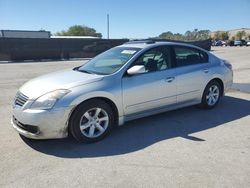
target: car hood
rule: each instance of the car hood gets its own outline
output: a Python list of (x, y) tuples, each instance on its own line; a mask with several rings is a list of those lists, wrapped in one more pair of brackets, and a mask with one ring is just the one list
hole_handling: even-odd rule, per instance
[(90, 74), (72, 70), (65, 70), (57, 72), (56, 72), (44, 75), (31, 80), (26, 83), (20, 88), (20, 92), (22, 93), (31, 99), (35, 99), (46, 93), (59, 89), (68, 89), (81, 85), (87, 84), (101, 80), (104, 76), (100, 75)]

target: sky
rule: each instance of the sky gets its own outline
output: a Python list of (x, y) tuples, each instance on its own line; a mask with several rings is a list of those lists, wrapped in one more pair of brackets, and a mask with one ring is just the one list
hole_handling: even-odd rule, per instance
[(107, 14), (110, 14), (110, 38), (141, 38), (154, 37), (159, 35), (163, 32), (170, 31), (174, 33), (184, 33), (188, 30), (200, 29), (208, 29), (212, 31), (223, 30), (227, 30), (241, 28), (250, 28), (250, 0), (159, 0), (85, 0), (0, 0), (0, 30), (6, 29), (25, 30), (38, 30), (42, 29), (51, 31), (53, 35), (57, 31), (65, 30), (69, 27), (76, 24), (80, 25), (84, 25), (95, 28), (97, 32), (103, 33), (103, 38), (107, 38)]

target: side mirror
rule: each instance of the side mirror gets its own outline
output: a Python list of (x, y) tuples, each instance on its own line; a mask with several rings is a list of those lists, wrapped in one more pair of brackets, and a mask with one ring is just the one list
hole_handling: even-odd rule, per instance
[(145, 73), (146, 71), (145, 66), (143, 65), (136, 65), (132, 67), (127, 70), (127, 74), (129, 75), (133, 75)]

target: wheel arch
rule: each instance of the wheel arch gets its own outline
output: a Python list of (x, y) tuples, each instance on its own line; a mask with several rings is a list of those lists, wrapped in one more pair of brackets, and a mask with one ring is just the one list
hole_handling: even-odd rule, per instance
[(111, 108), (114, 113), (115, 122), (115, 126), (117, 126), (119, 122), (119, 111), (117, 106), (115, 102), (109, 98), (101, 96), (94, 96), (96, 97), (91, 97), (81, 101), (82, 102), (80, 102), (73, 108), (69, 117), (69, 122), (70, 120), (70, 119), (77, 108), (84, 103), (88, 101), (95, 100), (101, 100), (108, 104)]
[(207, 85), (213, 81), (215, 81), (219, 83), (221, 87), (222, 92), (221, 90), (221, 96), (223, 96), (224, 92), (224, 84), (222, 80), (223, 79), (221, 79), (217, 77), (216, 77), (212, 79), (207, 83)]

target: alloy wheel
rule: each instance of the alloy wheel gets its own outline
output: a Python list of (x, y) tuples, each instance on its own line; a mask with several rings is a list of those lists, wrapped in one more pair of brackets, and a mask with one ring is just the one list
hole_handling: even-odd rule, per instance
[(84, 113), (81, 118), (80, 121), (80, 127), (81, 133), (85, 136), (89, 138), (95, 138), (103, 134), (107, 128), (109, 123), (109, 118), (108, 114), (104, 109), (100, 108), (92, 108)]
[(212, 106), (216, 104), (219, 98), (220, 92), (219, 87), (216, 85), (212, 85), (208, 90), (206, 97), (207, 104), (210, 106)]

